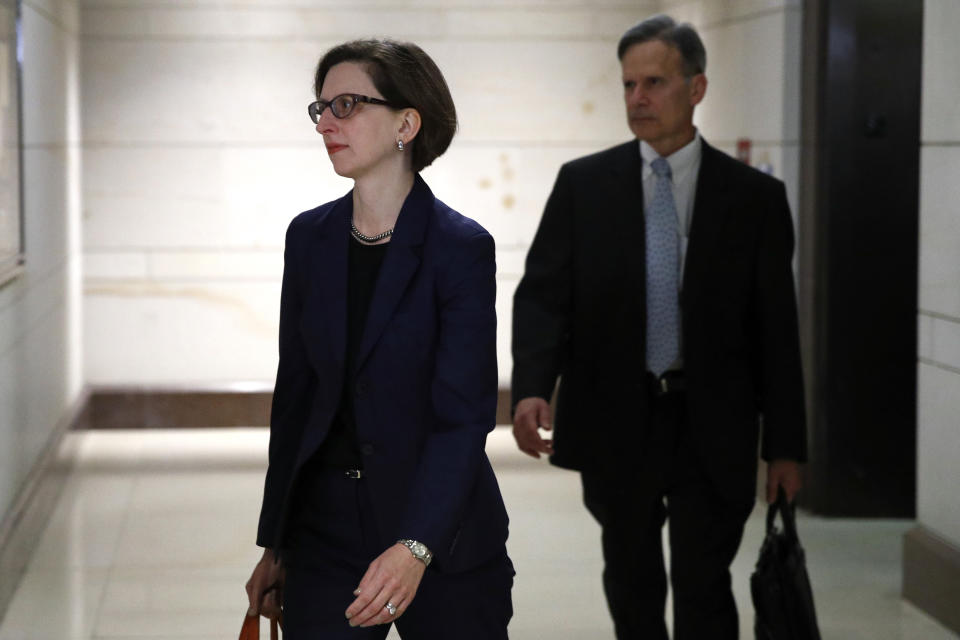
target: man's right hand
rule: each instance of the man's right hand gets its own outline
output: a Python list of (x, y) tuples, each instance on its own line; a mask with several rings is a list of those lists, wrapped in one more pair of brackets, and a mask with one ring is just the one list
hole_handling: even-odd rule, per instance
[(513, 434), (520, 450), (526, 454), (539, 459), (541, 454), (553, 455), (553, 439), (543, 439), (539, 433), (539, 429), (552, 430), (551, 410), (548, 403), (545, 399), (538, 397), (528, 397), (519, 401), (514, 409)]
[(248, 615), (252, 616), (259, 614), (269, 618), (276, 618), (281, 614), (282, 600), (282, 591), (285, 574), (283, 567), (277, 562), (272, 549), (265, 549), (262, 557), (256, 566), (250, 578), (246, 584), (249, 606)]

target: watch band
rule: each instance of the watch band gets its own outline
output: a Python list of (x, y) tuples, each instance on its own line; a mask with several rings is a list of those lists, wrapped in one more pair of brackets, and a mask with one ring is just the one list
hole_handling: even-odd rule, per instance
[(423, 562), (425, 566), (428, 566), (432, 560), (433, 555), (427, 546), (418, 541), (410, 539), (399, 539), (398, 543), (402, 544), (408, 548), (414, 557)]

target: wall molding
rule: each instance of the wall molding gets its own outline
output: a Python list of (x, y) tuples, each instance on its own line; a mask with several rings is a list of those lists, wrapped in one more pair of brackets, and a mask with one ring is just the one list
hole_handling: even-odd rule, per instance
[(960, 546), (954, 545), (926, 529), (922, 525), (918, 525), (905, 534), (903, 545), (903, 571), (902, 594), (903, 598), (915, 605), (953, 631), (960, 634), (960, 610), (957, 606), (957, 595), (960, 591)]
[[(99, 429), (174, 428), (257, 427), (268, 426), (272, 396), (272, 388), (259, 385), (215, 385), (211, 386), (144, 386), (136, 387), (114, 386), (93, 387), (89, 394), (89, 418), (77, 428)], [(510, 424), (510, 389), (500, 389), (498, 395), (497, 424)]]

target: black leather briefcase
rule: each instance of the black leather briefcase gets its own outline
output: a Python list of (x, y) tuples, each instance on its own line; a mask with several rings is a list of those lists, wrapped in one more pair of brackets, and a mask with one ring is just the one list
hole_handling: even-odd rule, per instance
[[(751, 590), (755, 611), (755, 640), (821, 640), (816, 618), (812, 592), (805, 562), (805, 555), (798, 538), (794, 515), (794, 507), (788, 503), (781, 487), (776, 502), (769, 506), (766, 522), (766, 536), (761, 548), (755, 571), (751, 577)], [(778, 530), (774, 523), (778, 512), (781, 516), (783, 531)]]

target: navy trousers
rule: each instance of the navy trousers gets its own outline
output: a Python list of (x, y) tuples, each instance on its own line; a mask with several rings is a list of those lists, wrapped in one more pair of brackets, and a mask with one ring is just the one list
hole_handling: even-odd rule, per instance
[[(382, 640), (388, 634), (390, 625), (362, 628), (349, 626), (344, 612), (354, 599), (353, 592), (372, 561), (395, 541), (384, 541), (379, 534), (364, 480), (347, 478), (342, 471), (320, 470), (312, 473), (307, 485), (301, 488), (298, 508), (291, 524), (290, 549), (285, 551), (286, 577), (283, 596), (284, 606), (284, 640)], [(412, 604), (394, 623), (403, 640), (499, 640), (507, 638), (507, 625), (513, 613), (511, 595), (514, 571), (505, 549), (503, 554), (472, 570), (455, 574), (443, 574), (433, 566), (427, 568)]]

